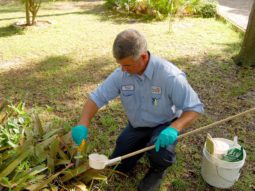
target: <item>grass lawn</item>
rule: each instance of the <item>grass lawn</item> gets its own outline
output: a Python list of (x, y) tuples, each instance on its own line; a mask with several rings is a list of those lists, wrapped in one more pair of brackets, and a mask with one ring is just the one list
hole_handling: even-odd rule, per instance
[[(44, 25), (27, 29), (16, 29), (11, 25), (15, 22), (24, 19), (23, 5), (5, 4), (0, 6), (0, 97), (9, 98), (15, 101), (24, 101), (28, 107), (34, 107), (39, 109), (44, 120), (58, 120), (60, 124), (67, 129), (76, 123), (79, 118), (83, 104), (88, 94), (118, 66), (112, 57), (111, 51), (114, 38), (121, 31), (128, 28), (134, 28), (142, 32), (148, 40), (149, 49), (152, 53), (170, 60), (187, 73), (188, 79), (204, 103), (206, 112), (189, 130), (200, 127), (255, 106), (255, 69), (240, 68), (233, 63), (231, 57), (238, 53), (242, 35), (234, 31), (229, 25), (214, 19), (190, 18), (175, 19), (171, 24), (171, 32), (169, 32), (169, 24), (168, 20), (157, 22), (115, 14), (105, 9), (102, 1), (91, 1), (87, 0), (80, 2), (65, 2), (43, 3), (37, 19), (50, 21), (52, 25)], [(170, 168), (160, 191), (175, 190), (217, 190), (204, 182), (200, 174), (202, 151), (206, 136), (205, 132), (181, 140), (177, 148), (177, 162)], [(255, 114), (253, 113), (216, 127), (208, 131), (215, 137), (233, 138), (235, 129), (238, 131), (239, 143), (243, 145), (247, 153), (246, 163), (241, 172), (240, 179), (231, 190), (238, 191), (251, 191), (255, 189)], [(92, 127), (89, 133), (89, 152), (97, 152), (108, 155), (112, 152), (117, 137), (126, 124), (126, 118), (119, 100), (117, 99), (99, 111), (92, 123)], [(134, 174), (127, 178), (115, 175), (106, 183), (93, 184), (92, 189), (130, 191), (134, 190), (148, 168), (148, 163), (145, 156), (138, 164)]]

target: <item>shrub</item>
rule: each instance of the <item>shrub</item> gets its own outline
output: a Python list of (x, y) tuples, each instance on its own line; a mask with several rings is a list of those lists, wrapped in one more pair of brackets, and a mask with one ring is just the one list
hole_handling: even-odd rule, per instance
[(150, 15), (156, 17), (160, 17), (163, 15), (167, 16), (169, 12), (170, 13), (176, 13), (178, 9), (179, 6), (182, 5), (185, 0), (106, 0), (106, 5), (111, 8), (118, 10), (118, 11), (123, 10), (129, 12), (127, 13), (143, 14)]
[(205, 18), (215, 17), (216, 13), (216, 3), (211, 1), (209, 2), (207, 1), (203, 1), (197, 6), (196, 15), (201, 16)]
[[(82, 187), (86, 190), (86, 184), (95, 179), (106, 181), (107, 177), (100, 171), (95, 171), (89, 167), (87, 158), (86, 147), (79, 151), (79, 154), (76, 146), (72, 143), (70, 134), (65, 132), (61, 125), (60, 127), (56, 127), (53, 122), (43, 123), (36, 112), (32, 110), (26, 110), (24, 103), (14, 105), (8, 101), (4, 100), (2, 103), (0, 99), (0, 190), (41, 190), (46, 187), (50, 190), (61, 190), (64, 186), (68, 190), (74, 188), (78, 190), (78, 186)], [(77, 158), (80, 158), (79, 164), (77, 163)], [(59, 189), (55, 188), (59, 185)], [(73, 165), (75, 162), (77, 165)], [(74, 181), (80, 181), (78, 183)]]
[(157, 18), (157, 17), (161, 17), (161, 18), (168, 15), (169, 14), (174, 15), (178, 14), (179, 16), (188, 15), (198, 15), (204, 17), (211, 17), (215, 16), (216, 12), (216, 7), (215, 3), (206, 1), (204, 0), (106, 0), (106, 5), (107, 3), (108, 7), (113, 8), (119, 11), (121, 10), (129, 13), (142, 14), (150, 15)]

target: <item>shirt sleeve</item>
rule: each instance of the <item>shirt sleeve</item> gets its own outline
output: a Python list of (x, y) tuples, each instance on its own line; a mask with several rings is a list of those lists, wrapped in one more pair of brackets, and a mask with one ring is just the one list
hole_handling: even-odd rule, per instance
[(95, 102), (98, 108), (100, 108), (105, 105), (111, 100), (117, 97), (120, 93), (121, 71), (118, 69), (117, 69), (109, 76), (108, 76), (106, 80), (101, 84), (99, 86), (96, 90), (91, 93), (90, 94), (90, 99)]
[(173, 78), (171, 81), (170, 95), (170, 99), (172, 99), (174, 106), (175, 104), (176, 109), (184, 111), (194, 111), (199, 113), (203, 113), (204, 111), (204, 107), (199, 98), (198, 97), (197, 93), (194, 91), (188, 82), (184, 74), (181, 74), (179, 75), (171, 78)]

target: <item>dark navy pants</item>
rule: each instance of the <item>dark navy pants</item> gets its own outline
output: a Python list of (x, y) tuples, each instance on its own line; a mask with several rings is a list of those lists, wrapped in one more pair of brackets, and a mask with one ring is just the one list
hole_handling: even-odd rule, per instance
[[(170, 122), (163, 124), (159, 125), (153, 128), (149, 127), (145, 127), (133, 128), (131, 124), (129, 123), (119, 136), (117, 140), (115, 149), (110, 158), (115, 158), (132, 152), (154, 144), (156, 138), (162, 130), (169, 126)], [(171, 145), (166, 148), (161, 148), (157, 153), (154, 149), (147, 152), (151, 167), (160, 171), (163, 171), (174, 163), (176, 159), (175, 152), (175, 148), (177, 141), (172, 145)], [(116, 170), (123, 172), (127, 172), (132, 170), (138, 160), (142, 157), (144, 153), (125, 159), (117, 166)]]

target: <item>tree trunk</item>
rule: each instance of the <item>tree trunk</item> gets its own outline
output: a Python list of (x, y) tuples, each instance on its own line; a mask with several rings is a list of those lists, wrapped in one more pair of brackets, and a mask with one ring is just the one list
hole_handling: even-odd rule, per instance
[(31, 25), (30, 20), (29, 6), (29, 4), (28, 0), (26, 0), (25, 3), (26, 19), (26, 25), (29, 25), (27, 26)]
[(35, 19), (36, 19), (37, 14), (41, 4), (41, 0), (38, 1), (40, 2), (35, 2), (35, 0), (29, 0), (29, 5), (30, 3), (29, 9), (32, 15), (32, 25), (35, 25), (36, 23)]
[(253, 4), (249, 18), (248, 26), (247, 27), (243, 42), (241, 49), (241, 50), (235, 61), (236, 63), (237, 64), (243, 66), (251, 66), (255, 67), (255, 51), (254, 53), (255, 47), (255, 2), (254, 0)]

